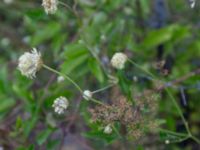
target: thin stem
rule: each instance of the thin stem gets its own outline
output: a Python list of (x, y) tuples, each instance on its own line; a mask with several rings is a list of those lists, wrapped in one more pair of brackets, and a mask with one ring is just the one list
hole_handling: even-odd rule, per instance
[(58, 1), (59, 4), (62, 5), (74, 13), (74, 10), (67, 4), (61, 1)]
[(119, 132), (113, 124), (112, 127), (116, 134), (121, 138), (122, 138), (121, 134)]
[(89, 100), (95, 103), (106, 106), (108, 105), (106, 105), (100, 101), (93, 98), (90, 98)]
[(199, 144), (200, 144), (200, 140), (194, 136), (189, 137), (192, 139)]
[(179, 114), (182, 120), (189, 135), (191, 135), (191, 133), (187, 122), (184, 116), (183, 115), (182, 111), (181, 110), (174, 97), (171, 93), (169, 89), (167, 88), (165, 88), (165, 90), (171, 99)]
[(191, 137), (187, 136), (180, 139), (171, 141), (169, 142), (171, 143), (177, 143), (182, 142), (190, 138)]
[(127, 60), (134, 65), (136, 67), (144, 72), (149, 75), (154, 79), (157, 77), (153, 76), (155, 75), (150, 72), (146, 70), (133, 61), (130, 59)]
[(167, 134), (175, 135), (181, 137), (186, 137), (187, 136), (188, 138), (188, 134), (180, 133), (179, 133), (165, 129), (159, 128), (158, 130), (162, 132), (169, 133)]
[(107, 86), (100, 89), (96, 90), (92, 92), (93, 94), (103, 91), (112, 87), (113, 86), (115, 85), (113, 84), (109, 84), (111, 85), (107, 85)]
[(67, 75), (60, 72), (44, 64), (43, 65), (44, 68), (57, 74), (64, 77), (74, 85), (80, 92), (81, 93), (83, 93), (82, 89), (80, 88), (78, 84), (74, 83), (76, 82), (74, 81), (68, 76)]
[(61, 1), (58, 1), (59, 4), (65, 7), (71, 11), (73, 13), (75, 13), (73, 14), (77, 17), (78, 21), (78, 23), (81, 27), (81, 20), (78, 14), (75, 9), (75, 8), (76, 7), (72, 8), (67, 4)]

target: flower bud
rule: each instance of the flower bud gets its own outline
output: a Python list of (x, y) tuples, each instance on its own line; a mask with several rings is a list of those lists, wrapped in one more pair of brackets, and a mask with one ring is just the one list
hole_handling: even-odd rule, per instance
[(128, 58), (124, 53), (118, 52), (119, 53), (115, 53), (112, 58), (111, 60), (111, 64), (114, 68), (119, 69), (123, 69)]
[(92, 97), (92, 92), (88, 90), (85, 90), (83, 93), (83, 98), (87, 100), (90, 100)]
[(104, 129), (104, 133), (107, 134), (111, 134), (112, 132), (112, 130), (111, 125), (107, 125)]

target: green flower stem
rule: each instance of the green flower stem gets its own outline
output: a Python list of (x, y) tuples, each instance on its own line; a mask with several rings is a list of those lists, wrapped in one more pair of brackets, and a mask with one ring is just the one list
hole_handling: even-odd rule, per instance
[(165, 90), (169, 96), (177, 110), (182, 120), (189, 135), (191, 136), (191, 133), (187, 122), (184, 116), (183, 115), (182, 111), (181, 110), (174, 97), (171, 93), (169, 89), (167, 88), (165, 88)]
[(119, 137), (119, 138), (123, 139), (123, 138), (117, 129), (113, 124), (112, 127), (115, 132)]
[[(82, 94), (83, 94), (83, 90), (79, 87), (79, 85), (74, 82), (76, 81), (74, 81), (68, 76), (67, 75), (60, 72), (44, 64), (43, 63), (43, 67), (46, 69), (59, 75), (62, 76), (72, 83), (80, 92)], [(106, 105), (98, 100), (97, 100), (93, 98), (89, 100), (93, 101), (92, 102), (102, 105), (105, 105), (106, 107)]]
[(200, 140), (194, 136), (192, 135), (189, 137), (192, 139), (199, 144), (200, 144)]
[[(176, 100), (172, 94), (171, 93), (169, 89), (168, 88), (164, 88), (164, 89), (167, 93), (172, 101), (178, 112), (183, 122), (187, 132), (188, 133), (186, 137), (190, 138), (197, 142), (199, 144), (200, 144), (200, 140), (192, 135), (191, 131), (190, 131), (188, 123), (185, 118), (181, 110), (181, 109), (176, 101)], [(155, 80), (157, 78), (152, 73), (139, 66), (139, 65), (130, 59), (127, 60), (134, 65), (136, 67), (144, 72), (149, 75)]]
[(134, 65), (136, 67), (144, 72), (149, 75), (154, 79), (157, 77), (153, 76), (155, 75), (150, 72), (146, 70), (133, 61), (132, 60), (128, 58), (128, 61)]
[(67, 75), (60, 72), (44, 64), (43, 63), (43, 67), (46, 69), (59, 75), (62, 76), (72, 83), (80, 92), (82, 95), (83, 91), (79, 86), (79, 85), (74, 82), (76, 81), (74, 81), (68, 76)]
[(102, 88), (92, 92), (93, 94), (103, 91), (112, 87), (113, 86), (115, 85), (113, 84), (109, 84), (111, 85), (108, 85)]
[(98, 100), (94, 99), (95, 98), (90, 98), (89, 100), (100, 105), (103, 105), (107, 107), (107, 105)]
[(65, 7), (71, 11), (77, 18), (79, 26), (83, 25), (82, 24), (81, 20), (76, 10), (72, 8), (67, 4), (61, 1), (58, 1), (58, 5), (59, 4)]
[(65, 7), (71, 11), (74, 12), (72, 8), (67, 4), (61, 1), (58, 1), (58, 5), (59, 4)]
[(190, 138), (191, 137), (187, 136), (186, 137), (176, 140), (170, 141), (170, 143), (179, 143), (184, 141)]
[(188, 137), (188, 134), (180, 133), (175, 132), (170, 130), (159, 128), (158, 130), (162, 132), (163, 132), (173, 135), (181, 137)]

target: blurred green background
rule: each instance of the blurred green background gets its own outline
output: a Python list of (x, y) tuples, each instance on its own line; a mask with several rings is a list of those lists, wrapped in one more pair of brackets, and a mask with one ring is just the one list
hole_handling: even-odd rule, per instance
[[(121, 91), (127, 98), (131, 98), (131, 88), (135, 91), (140, 92), (151, 87), (148, 76), (143, 73), (129, 64), (125, 70), (117, 72), (112, 70), (109, 63), (110, 59), (115, 52), (120, 51), (124, 52), (133, 60), (143, 67), (153, 72), (159, 78), (169, 81), (176, 80), (183, 76), (200, 67), (200, 24), (199, 20), (200, 14), (200, 2), (198, 1), (193, 9), (189, 6), (189, 1), (185, 0), (65, 0), (61, 0), (76, 11), (73, 11), (61, 5), (58, 6), (58, 11), (52, 15), (45, 14), (40, 0), (31, 1), (23, 0), (1, 0), (0, 7), (0, 149), (9, 150), (15, 149), (20, 150), (46, 149), (49, 150), (61, 149), (72, 150), (87, 150), (91, 149), (100, 150), (131, 150), (136, 149), (141, 150), (145, 149), (174, 150), (195, 150), (200, 149), (200, 146), (192, 140), (188, 140), (172, 144), (165, 144), (166, 139), (175, 138), (164, 134), (146, 135), (142, 140), (138, 141), (120, 140), (114, 135), (106, 135), (99, 131), (98, 126), (90, 123), (90, 116), (88, 112), (88, 107), (93, 107), (93, 104), (82, 100), (82, 98), (71, 84), (67, 82), (58, 83), (56, 75), (43, 69), (37, 74), (37, 78), (33, 80), (23, 77), (17, 69), (17, 62), (19, 56), (35, 47), (41, 52), (45, 63), (69, 75), (84, 89), (97, 89), (103, 87), (108, 84), (108, 80), (106, 76), (106, 72), (119, 77), (121, 81), (119, 85)], [(171, 89), (185, 116), (192, 132), (195, 136), (200, 138), (200, 103), (199, 99), (200, 95), (200, 76), (197, 75), (182, 82)], [(158, 118), (166, 121), (162, 127), (173, 131), (186, 132), (180, 117), (164, 91), (159, 102)], [(70, 108), (63, 116), (59, 116), (54, 113), (51, 106), (54, 99), (61, 95), (68, 97), (70, 104)], [(112, 89), (96, 95), (99, 98), (106, 103), (112, 96)], [(155, 68), (155, 64), (163, 59), (166, 63), (161, 70)], [(169, 75), (162, 75), (167, 70)], [(137, 82), (132, 78), (137, 76)], [(80, 106), (79, 110), (76, 106)], [(77, 16), (73, 13), (76, 12)]]

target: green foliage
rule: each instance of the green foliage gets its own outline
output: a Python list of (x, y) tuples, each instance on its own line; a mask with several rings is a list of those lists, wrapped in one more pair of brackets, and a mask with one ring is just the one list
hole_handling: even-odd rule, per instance
[[(62, 146), (69, 146), (67, 140), (72, 141), (72, 145), (88, 146), (97, 149), (116, 149), (115, 144), (119, 145), (118, 149), (129, 149), (133, 147), (139, 150), (146, 149), (146, 145), (150, 144), (152, 149), (162, 149), (157, 145), (161, 145), (167, 149), (184, 149), (176, 143), (184, 142), (188, 149), (193, 149), (197, 147), (194, 137), (199, 136), (199, 103), (199, 85), (200, 75), (192, 75), (186, 79), (181, 78), (199, 68), (200, 48), (198, 21), (200, 11), (198, 3), (194, 9), (190, 9), (188, 3), (182, 0), (170, 1), (165, 1), (165, 5), (170, 9), (163, 9), (161, 5), (157, 6), (154, 0), (75, 0), (63, 1), (67, 6), (60, 4), (55, 14), (47, 15), (44, 11), (40, 1), (31, 1), (19, 0), (7, 5), (4, 0), (0, 5), (0, 112), (0, 148), (23, 150), (45, 149), (52, 150), (58, 149)], [(33, 46), (41, 52), (44, 63), (69, 76), (84, 90), (95, 91), (109, 84), (108, 76), (112, 75), (120, 81), (116, 85), (92, 96), (103, 104), (113, 104), (118, 97), (123, 96), (136, 107), (137, 96), (148, 90), (152, 90), (160, 86), (159, 80), (169, 84), (180, 79), (184, 79), (179, 83), (169, 87), (172, 95), (189, 123), (189, 129), (192, 133), (192, 138), (188, 136), (179, 112), (165, 90), (161, 93), (154, 92), (161, 95), (158, 102), (158, 108), (153, 119), (160, 126), (156, 128), (157, 132), (150, 136), (148, 129), (144, 129), (147, 133), (138, 141), (129, 141), (126, 137), (127, 133), (119, 123), (114, 124), (116, 129), (110, 135), (103, 132), (105, 125), (98, 122), (92, 122), (89, 110), (99, 104), (84, 100), (80, 92), (68, 81), (57, 82), (57, 75), (43, 68), (37, 73), (37, 77), (31, 80), (21, 75), (17, 67), (18, 57), (26, 51), (30, 51)], [(156, 77), (156, 82), (145, 72), (128, 62), (123, 70), (116, 70), (110, 65), (110, 60), (114, 53), (119, 51), (124, 53), (143, 69), (152, 72)], [(64, 115), (60, 116), (54, 113), (52, 106), (54, 99), (60, 96), (68, 97), (70, 104)], [(154, 66), (160, 60), (165, 60), (166, 65), (160, 68)], [(144, 120), (150, 116), (147, 108), (140, 112), (145, 114)], [(161, 72), (167, 69), (170, 73), (165, 76)], [(152, 28), (163, 21), (161, 28)], [(184, 95), (186, 99), (186, 105), (182, 105)], [(167, 129), (171, 132), (159, 130), (161, 128)], [(169, 145), (165, 144), (166, 140), (171, 141)], [(156, 140), (151, 143), (151, 138)], [(194, 142), (188, 142), (188, 138)], [(184, 91), (181, 93), (182, 87)]]

